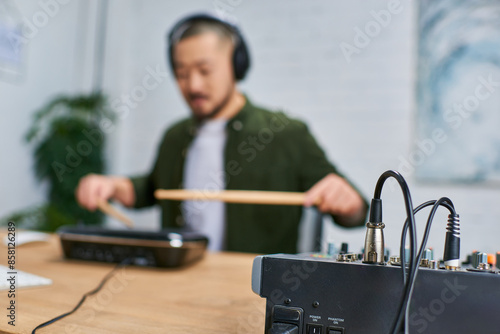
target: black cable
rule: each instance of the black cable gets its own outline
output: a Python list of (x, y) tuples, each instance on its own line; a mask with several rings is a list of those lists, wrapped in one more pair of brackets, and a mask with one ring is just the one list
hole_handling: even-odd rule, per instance
[[(416, 252), (416, 231), (414, 213), (411, 197), (408, 186), (406, 182), (400, 173), (395, 171), (387, 171), (382, 174), (377, 183), (375, 188), (374, 195), (375, 200), (380, 198), (383, 185), (386, 179), (392, 176), (398, 181), (401, 187), (403, 194), (405, 200), (407, 217), (405, 225), (406, 227), (409, 223), (410, 237), (410, 269), (413, 265), (413, 260), (415, 256)], [(404, 258), (404, 254), (400, 253), (400, 257), (403, 261)], [(403, 275), (405, 275), (405, 266), (402, 266)], [(381, 216), (381, 208), (379, 208), (380, 213), (379, 215)], [(406, 239), (406, 230), (405, 232), (405, 241)]]
[[(430, 201), (426, 202), (414, 209), (413, 208), (411, 197), (407, 183), (399, 172), (390, 170), (383, 173), (379, 178), (376, 185), (370, 211), (369, 222), (374, 224), (382, 223), (382, 207), (381, 194), (384, 183), (389, 177), (393, 177), (398, 181), (404, 196), (407, 218), (403, 227), (401, 244), (400, 249), (400, 255), (404, 286), (403, 291), (403, 295), (400, 302), (399, 311), (395, 320), (391, 333), (398, 334), (404, 319), (405, 321), (405, 329), (408, 329), (408, 312), (415, 281), (419, 266), (430, 232), (430, 228), (436, 211), (439, 206), (443, 206), (450, 210), (452, 216), (457, 216), (455, 212), (453, 204), (450, 199), (443, 197), (436, 201)], [(418, 254), (417, 251), (415, 214), (422, 209), (433, 204), (433, 207), (429, 216)], [(407, 231), (409, 231), (410, 247), (410, 254), (408, 274), (408, 281), (406, 278), (406, 272), (405, 249)]]
[[(406, 264), (405, 255), (406, 237), (409, 226), (408, 225), (408, 219), (406, 219), (405, 222), (402, 233), (400, 245), (400, 258), (402, 271), (403, 281), (406, 285)], [(433, 205), (438, 201), (434, 200), (430, 200), (421, 204), (413, 210), (414, 215), (423, 209), (429, 206)], [(451, 214), (455, 214), (455, 210), (453, 204), (450, 199), (449, 203), (445, 202), (441, 203), (440, 205), (448, 209)], [(411, 268), (409, 268), (409, 274)]]
[[(398, 171), (388, 170), (380, 176), (377, 182), (374, 193), (374, 198), (372, 201), (372, 207), (377, 207), (374, 211), (371, 207), (370, 216), (370, 222), (382, 222), (381, 193), (384, 182), (390, 177), (396, 178), (401, 188), (404, 197), (407, 219), (409, 222), (410, 246), (410, 270), (414, 267), (416, 250), (416, 238), (415, 217), (413, 211), (413, 206), (410, 192), (407, 184), (404, 178)], [(401, 323), (400, 315), (406, 313), (405, 303), (407, 294), (407, 286), (405, 286), (405, 292), (400, 302), (399, 308), (399, 312), (393, 327), (392, 333), (396, 333), (400, 327)], [(401, 257), (405, 255), (402, 253)]]
[[(445, 197), (443, 197), (436, 201), (432, 208), (427, 221), (424, 233), (421, 244), (415, 263), (415, 268), (413, 268), (413, 273), (410, 274), (408, 288), (408, 292), (406, 296), (405, 305), (405, 309), (409, 311), (409, 306), (413, 292), (416, 279), (419, 268), (419, 265), (428, 240), (433, 219), (436, 212), (441, 203), (447, 202), (451, 203), (451, 200)], [(406, 318), (408, 314), (406, 311), (405, 316), (405, 326), (408, 326), (408, 319)]]
[(103, 278), (98, 286), (94, 289), (84, 294), (78, 304), (70, 311), (60, 315), (50, 320), (39, 325), (33, 329), (32, 334), (35, 334), (36, 330), (50, 325), (59, 320), (74, 313), (84, 302), (86, 298), (99, 292), (106, 283), (115, 273), (118, 269), (127, 265), (132, 261), (130, 259), (126, 259), (118, 264)]
[[(398, 333), (399, 329), (400, 329), (403, 322), (403, 318), (405, 318), (405, 326), (408, 326), (408, 318), (407, 320), (409, 306), (411, 299), (419, 267), (420, 262), (428, 240), (433, 219), (438, 207), (442, 205), (448, 208), (452, 214), (456, 214), (453, 205), (453, 204), (449, 198), (443, 197), (434, 203), (428, 218), (425, 229), (420, 248), (417, 256), (414, 262), (414, 266), (410, 266), (410, 271), (408, 280), (405, 286), (405, 291), (402, 302), (402, 307), (401, 307), (393, 329), (393, 333)], [(449, 205), (444, 205), (445, 202)], [(427, 202), (422, 205), (429, 203)], [(425, 206), (429, 206), (429, 204)]]
[[(416, 228), (415, 219), (413, 211), (413, 206), (410, 192), (407, 184), (405, 180), (399, 172), (390, 170), (383, 173), (380, 177), (376, 185), (374, 193), (374, 199), (380, 199), (381, 195), (382, 188), (384, 183), (389, 177), (393, 177), (397, 180), (400, 185), (403, 195), (405, 201), (405, 205), (407, 216), (407, 222), (409, 219), (410, 243), (410, 268), (412, 267), (414, 258), (416, 253)], [(399, 255), (403, 258), (404, 253)], [(382, 212), (380, 207), (380, 216), (381, 216)], [(382, 221), (381, 217), (380, 218), (380, 221)]]

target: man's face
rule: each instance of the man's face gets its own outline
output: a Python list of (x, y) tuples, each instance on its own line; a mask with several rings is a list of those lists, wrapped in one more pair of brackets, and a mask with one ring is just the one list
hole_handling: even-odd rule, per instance
[(182, 94), (190, 107), (195, 117), (199, 119), (209, 118), (215, 116), (228, 100), (235, 87), (235, 83), (232, 65), (232, 47), (231, 42), (223, 39), (213, 32), (207, 32), (197, 35), (188, 37), (182, 40), (175, 46), (173, 54), (174, 66), (176, 79)]

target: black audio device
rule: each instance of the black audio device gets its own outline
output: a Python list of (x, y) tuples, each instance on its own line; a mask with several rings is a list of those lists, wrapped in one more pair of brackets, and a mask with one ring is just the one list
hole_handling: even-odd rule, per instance
[[(265, 334), (410, 334), (430, 333), (435, 334), (472, 334), (500, 334), (500, 253), (495, 257), (477, 251), (465, 262), (460, 262), (460, 234), (459, 217), (450, 199), (445, 197), (413, 207), (410, 194), (405, 179), (397, 171), (387, 171), (379, 178), (371, 205), (364, 246), (360, 254), (348, 253), (345, 249), (336, 255), (329, 251), (323, 254), (319, 253), (293, 255), (281, 254), (257, 256), (254, 261), (252, 275), (252, 288), (255, 293), (266, 299)], [(403, 225), (399, 255), (387, 256), (383, 232), (381, 191), (385, 180), (394, 177), (399, 183), (404, 195), (407, 218)], [(434, 260), (433, 252), (426, 245), (434, 215), (438, 208), (444, 208), (450, 212), (446, 226), (445, 246), (442, 260)], [(415, 214), (427, 206), (431, 208), (419, 250), (416, 243)], [(406, 248), (408, 238), (410, 248)]]
[(176, 267), (186, 265), (201, 259), (205, 253), (208, 243), (208, 238), (198, 233), (175, 229), (155, 231), (121, 230), (114, 230), (98, 228), (81, 227), (62, 227), (58, 231), (63, 252), (66, 258), (84, 260), (115, 263), (120, 263), (127, 260), (136, 265), (159, 267)]

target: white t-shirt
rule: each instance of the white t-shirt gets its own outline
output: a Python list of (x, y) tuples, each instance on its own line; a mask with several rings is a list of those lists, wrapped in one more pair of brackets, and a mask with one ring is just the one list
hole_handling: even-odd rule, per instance
[[(227, 136), (226, 129), (227, 120), (223, 119), (207, 120), (198, 128), (197, 134), (190, 146), (187, 153), (184, 169), (184, 188), (200, 190), (204, 192), (225, 190), (224, 169), (224, 150)], [(206, 235), (209, 239), (209, 249), (216, 251), (224, 249), (225, 231), (225, 203), (218, 201), (193, 201), (184, 201), (182, 205), (183, 213), (187, 226), (197, 231)]]

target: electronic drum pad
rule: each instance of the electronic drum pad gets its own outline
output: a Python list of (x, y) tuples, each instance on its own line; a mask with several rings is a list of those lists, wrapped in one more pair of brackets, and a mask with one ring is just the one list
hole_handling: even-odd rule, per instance
[(158, 267), (180, 267), (198, 261), (204, 256), (208, 243), (208, 238), (201, 234), (180, 229), (169, 229), (157, 231), (123, 230), (117, 230), (89, 227), (61, 227), (57, 232), (60, 238), (63, 252), (66, 258), (101, 262), (118, 263), (126, 262), (136, 265)]

